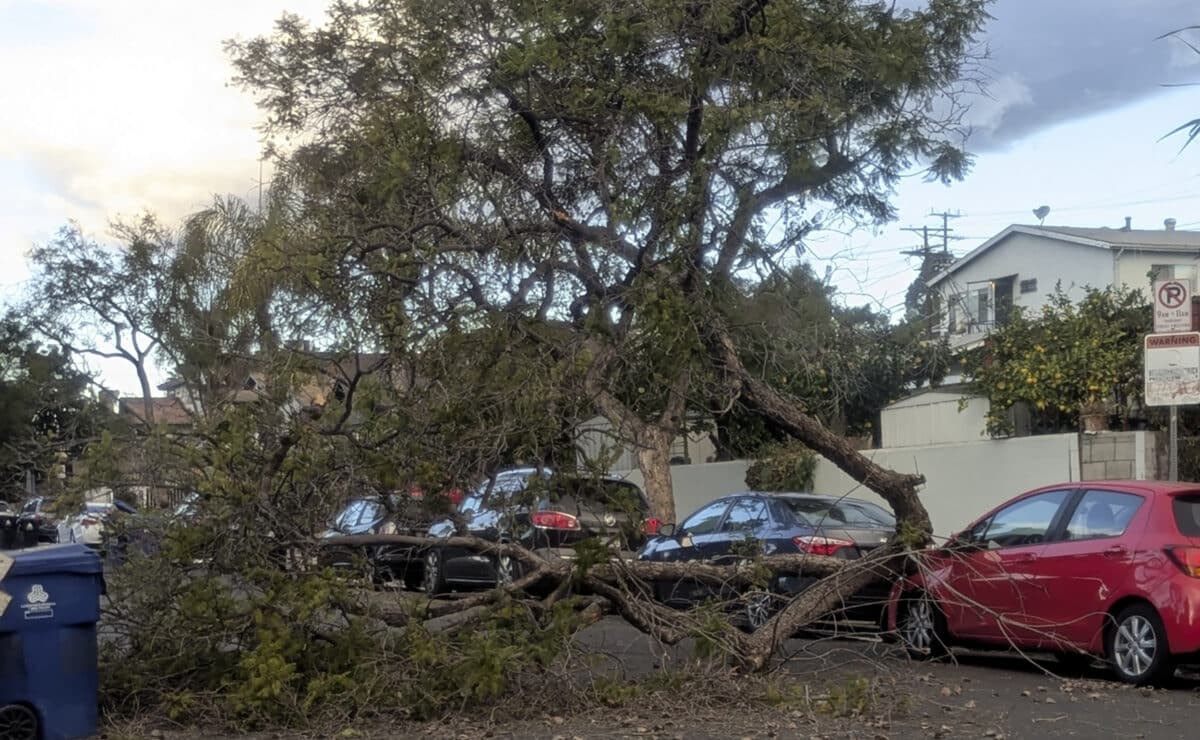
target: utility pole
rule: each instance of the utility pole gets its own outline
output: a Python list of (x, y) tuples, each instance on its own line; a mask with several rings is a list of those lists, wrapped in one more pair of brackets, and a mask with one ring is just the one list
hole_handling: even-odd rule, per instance
[[(949, 241), (959, 238), (951, 236), (953, 230), (949, 226), (950, 219), (962, 217), (962, 213), (945, 211), (938, 213), (931, 211), (930, 216), (941, 218), (941, 227), (931, 228), (927, 225), (918, 227), (906, 227), (901, 230), (921, 234), (921, 246), (900, 252), (907, 256), (918, 257), (922, 259), (917, 280), (910, 288), (906, 300), (907, 308), (912, 311), (917, 311), (927, 321), (926, 332), (932, 334), (933, 324), (940, 310), (934, 295), (925, 287), (925, 283), (955, 260), (949, 249)], [(933, 246), (930, 242), (930, 235), (940, 235), (940, 249)]]

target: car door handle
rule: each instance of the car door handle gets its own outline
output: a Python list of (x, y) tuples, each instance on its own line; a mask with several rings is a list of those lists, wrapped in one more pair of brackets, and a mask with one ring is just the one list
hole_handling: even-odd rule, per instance
[(1124, 546), (1118, 545), (1114, 545), (1104, 550), (1103, 555), (1107, 557), (1118, 557), (1126, 555), (1128, 551)]
[(1032, 562), (1038, 559), (1036, 553), (1020, 553), (1012, 556), (1011, 561), (1021, 563)]

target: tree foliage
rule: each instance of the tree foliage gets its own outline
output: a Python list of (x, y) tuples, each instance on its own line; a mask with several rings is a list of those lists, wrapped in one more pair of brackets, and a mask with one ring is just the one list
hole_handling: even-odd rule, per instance
[[(819, 281), (807, 265), (799, 265), (786, 273), (774, 274), (748, 288), (738, 299), (730, 312), (731, 329), (740, 353), (750, 371), (800, 400), (809, 412), (833, 430), (853, 436), (876, 436), (879, 410), (915, 386), (939, 383), (946, 373), (949, 354), (942, 342), (925, 340), (919, 322), (892, 324), (888, 316), (867, 306), (849, 307), (842, 305), (832, 288)], [(731, 412), (718, 419), (718, 436), (727, 447), (726, 454), (737, 456), (757, 454), (759, 446), (783, 438), (761, 415), (736, 404)]]
[[(893, 215), (887, 197), (900, 176), (917, 165), (935, 180), (960, 177), (967, 165), (954, 95), (966, 75), (972, 39), (985, 18), (983, 0), (939, 0), (914, 11), (874, 3), (722, 0), (694, 7), (668, 1), (541, 4), (479, 0), (428, 2), (337, 2), (320, 29), (288, 15), (272, 36), (230, 44), (242, 84), (259, 96), (272, 142), (300, 139), (281, 169), (304, 214), (304, 229), (280, 248), (308, 285), (373, 316), (373, 326), (393, 347), (474, 314), (503, 314), (533, 322), (560, 321), (572, 330), (556, 351), (590, 358), (586, 379), (593, 402), (638, 448), (651, 497), (662, 514), (672, 513), (667, 449), (702, 376), (693, 365), (701, 335), (693, 320), (716, 304), (737, 271), (794, 252), (813, 229), (830, 222), (879, 221)], [(647, 391), (630, 397), (624, 379), (632, 373)]]
[(1141, 292), (1124, 288), (1088, 289), (1081, 301), (1074, 301), (1060, 287), (1037, 313), (1015, 310), (1006, 324), (990, 334), (984, 345), (966, 356), (963, 366), (981, 393), (989, 398), (988, 430), (999, 435), (1012, 432), (1007, 412), (1017, 402), (1027, 403), (1040, 418), (1058, 427), (1074, 426), (1081, 414), (1092, 413), (1128, 415), (1131, 406), (1140, 405), (1143, 391), (1142, 337), (1152, 329), (1152, 316)]
[(41, 484), (50, 478), (60, 452), (75, 458), (82, 454), (87, 444), (96, 438), (107, 419), (100, 405), (89, 394), (91, 378), (77, 369), (70, 356), (60, 348), (40, 344), (29, 327), (11, 313), (0, 324), (0, 441), (0, 499), (14, 500), (24, 491), (27, 474), (33, 474), (35, 484)]
[[(272, 36), (230, 44), (240, 83), (255, 93), (268, 116), (267, 137), (280, 156), (273, 192), (284, 207), (279, 216), (226, 212), (192, 221), (181, 235), (158, 232), (95, 258), (97, 281), (121, 288), (127, 260), (145, 257), (170, 291), (146, 293), (154, 337), (195, 381), (248, 353), (263, 383), (202, 410), (194, 428), (120, 440), (161, 461), (154, 473), (199, 494), (186, 523), (141, 521), (150, 545), (113, 579), (108, 618), (116, 635), (105, 658), (115, 707), (165, 707), (182, 718), (240, 725), (341, 716), (408, 704), (432, 715), (467, 699), (500, 699), (528, 668), (544, 668), (598, 601), (664, 641), (722, 645), (745, 671), (765, 668), (783, 637), (834, 609), (845, 595), (885, 574), (903, 548), (929, 534), (929, 519), (915, 493), (921, 477), (883, 470), (809, 412), (832, 388), (814, 372), (855, 372), (863, 383), (829, 413), (849, 418), (912, 367), (875, 362), (865, 344), (843, 366), (824, 343), (852, 350), (841, 324), (822, 317), (814, 340), (801, 325), (786, 362), (744, 360), (730, 322), (736, 282), (754, 269), (770, 274), (818, 227), (889, 219), (891, 187), (914, 168), (942, 181), (961, 176), (968, 163), (954, 95), (968, 74), (973, 38), (985, 19), (983, 0), (934, 0), (917, 10), (851, 0), (752, 0), (529, 3), (524, 0), (347, 0), (333, 3), (321, 28), (285, 15)], [(739, 403), (882, 493), (912, 536), (854, 562), (809, 556), (763, 555), (747, 570), (696, 563), (611, 563), (601, 542), (587, 542), (574, 560), (547, 561), (518, 546), (452, 538), (444, 544), (520, 558), (532, 573), (513, 586), (450, 601), (383, 599), (319, 566), (317, 533), (346, 500), (369, 493), (462, 483), (505, 462), (559, 456), (576, 422), (599, 410), (635, 445), (658, 519), (674, 521), (668, 450), (690, 407), (716, 411)], [(644, 597), (655, 578), (684, 576), (744, 590), (763, 570), (833, 576), (781, 608), (768, 629), (742, 635), (712, 609), (682, 615)], [(882, 318), (849, 310), (844, 323), (871, 338), (886, 334)], [(432, 546), (421, 537), (382, 535), (390, 545)], [(553, 590), (541, 599), (521, 592), (540, 579)], [(157, 310), (159, 295), (183, 309), (180, 317)], [(76, 311), (79, 296), (105, 295), (88, 288), (62, 297)], [(70, 250), (54, 249), (42, 261), (49, 270)], [(316, 347), (290, 346), (282, 337), (310, 339)]]

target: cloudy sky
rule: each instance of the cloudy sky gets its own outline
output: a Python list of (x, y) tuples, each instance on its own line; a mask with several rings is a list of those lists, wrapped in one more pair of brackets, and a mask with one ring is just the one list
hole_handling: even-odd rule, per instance
[[(203, 206), (213, 193), (254, 194), (259, 176), (255, 107), (247, 95), (227, 85), (231, 72), (220, 44), (226, 38), (264, 33), (283, 9), (319, 19), (325, 0), (210, 0), (200, 3), (171, 0), (0, 0), (0, 193), (0, 290), (13, 294), (26, 276), (25, 253), (71, 219), (102, 239), (111, 218), (150, 210), (171, 221)], [(948, 187), (911, 180), (897, 193), (900, 221), (876, 232), (823, 236), (810, 246), (819, 273), (828, 265), (838, 286), (855, 301), (868, 300), (889, 308), (900, 304), (917, 264), (898, 252), (916, 243), (903, 226), (937, 225), (929, 211), (956, 210), (954, 251), (965, 252), (1012, 222), (1033, 222), (1032, 208), (1045, 204), (1052, 208), (1047, 224), (1118, 227), (1128, 215), (1136, 227), (1161, 228), (1164, 217), (1175, 217), (1182, 228), (1200, 228), (1200, 146), (1179, 153), (1181, 139), (1158, 140), (1175, 125), (1200, 115), (1200, 89), (1169, 85), (1200, 80), (1200, 58), (1178, 42), (1155, 39), (1169, 30), (1200, 22), (1200, 1), (1180, 0), (996, 0), (987, 34), (989, 95), (975, 101), (971, 113), (977, 164), (967, 182)], [(127, 376), (105, 369), (113, 384), (130, 386)]]

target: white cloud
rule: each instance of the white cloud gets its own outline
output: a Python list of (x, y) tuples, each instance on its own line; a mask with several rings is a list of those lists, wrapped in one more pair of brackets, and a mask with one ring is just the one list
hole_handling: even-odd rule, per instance
[(1028, 85), (1018, 76), (1007, 74), (990, 81), (987, 85), (986, 94), (972, 96), (966, 122), (976, 131), (990, 135), (999, 129), (1007, 113), (1016, 107), (1033, 104), (1033, 95)]
[(0, 212), (10, 222), (0, 234), (0, 259), (10, 264), (15, 254), (29, 247), (9, 240), (44, 235), (71, 218), (100, 231), (114, 214), (134, 214), (148, 209), (173, 220), (204, 204), (212, 192), (251, 193), (258, 175), (259, 137), (254, 129), (259, 117), (250, 95), (227, 84), (233, 73), (221, 45), (227, 38), (265, 33), (285, 9), (319, 21), (325, 0), (212, 0), (206, 3), (163, 2), (159, 0), (0, 0), (0, 68), (7, 70), (0, 80), (0, 169), (0, 181), (24, 180), (27, 189), (39, 191), (52, 200), (18, 214), (22, 223), (14, 228), (10, 204)]

